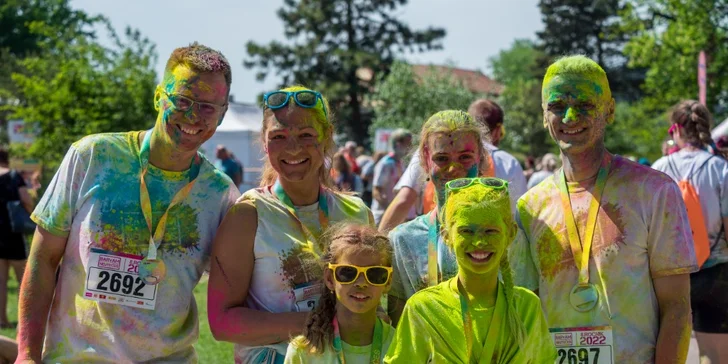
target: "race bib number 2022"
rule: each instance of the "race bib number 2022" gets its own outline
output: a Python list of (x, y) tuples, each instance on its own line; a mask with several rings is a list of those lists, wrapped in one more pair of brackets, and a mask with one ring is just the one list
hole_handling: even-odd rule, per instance
[(556, 364), (613, 364), (613, 340), (611, 327), (607, 326), (599, 327), (556, 328), (549, 329), (557, 351)]
[(154, 310), (156, 302), (157, 285), (152, 286), (146, 285), (138, 275), (138, 267), (143, 257), (129, 254), (111, 252), (96, 248), (91, 248), (86, 272), (87, 276), (84, 298), (96, 301), (146, 309)]

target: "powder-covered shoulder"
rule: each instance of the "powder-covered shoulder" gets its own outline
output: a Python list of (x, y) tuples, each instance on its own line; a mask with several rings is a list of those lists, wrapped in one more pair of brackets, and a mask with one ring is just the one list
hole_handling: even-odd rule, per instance
[(347, 194), (338, 192), (333, 192), (331, 193), (338, 202), (352, 210), (368, 210), (368, 208), (361, 198), (351, 194)]
[(519, 211), (530, 210), (535, 206), (539, 206), (544, 200), (549, 200), (554, 193), (558, 193), (558, 187), (554, 180), (554, 176), (561, 172), (558, 169), (554, 174), (545, 178), (542, 182), (530, 189), (523, 195), (519, 199), (517, 205)]
[(622, 157), (615, 157), (614, 164), (612, 171), (609, 175), (608, 184), (618, 187), (626, 187), (631, 189), (632, 193), (637, 192), (633, 189), (641, 189), (647, 192), (654, 192), (660, 189), (674, 184), (673, 179), (664, 173), (657, 170), (651, 167), (645, 166)]
[(422, 306), (431, 304), (435, 302), (442, 303), (442, 299), (443, 295), (447, 294), (451, 291), (448, 286), (450, 283), (450, 279), (439, 284), (434, 286), (424, 288), (418, 291), (412, 296), (407, 300), (407, 306), (410, 306), (412, 308), (417, 308)]
[(520, 303), (519, 305), (531, 306), (532, 305), (540, 306), (540, 298), (532, 291), (524, 287), (518, 286), (514, 286), (514, 294), (516, 301)]
[(72, 144), (72, 147), (80, 156), (90, 158), (91, 155), (99, 152), (103, 152), (110, 155), (118, 155), (117, 153), (122, 152), (126, 154), (130, 152), (130, 148), (129, 141), (132, 135), (139, 132), (123, 132), (121, 133), (102, 133), (89, 135), (82, 138)]
[(203, 173), (208, 187), (222, 193), (231, 189), (238, 190), (231, 179), (223, 172), (214, 166), (208, 159), (203, 156), (202, 159), (201, 173)]
[(422, 235), (427, 236), (428, 232), (428, 227), (427, 220), (429, 217), (429, 213), (418, 217), (413, 220), (400, 224), (390, 231), (388, 236), (395, 249), (400, 246), (410, 243), (415, 243), (419, 242), (418, 236)]

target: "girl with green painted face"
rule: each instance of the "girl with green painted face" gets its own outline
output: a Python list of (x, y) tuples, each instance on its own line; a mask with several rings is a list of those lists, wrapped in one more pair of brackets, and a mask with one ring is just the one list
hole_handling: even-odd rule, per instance
[[(422, 167), (435, 189), (434, 195), (439, 207), (444, 200), (445, 184), (453, 179), (479, 176), (487, 170), (487, 150), (482, 146), (485, 135), (482, 125), (478, 123), (465, 111), (448, 110), (436, 113), (426, 121), (422, 129), (418, 151)], [(407, 299), (419, 290), (439, 283), (454, 276), (457, 272), (457, 266), (453, 254), (442, 241), (439, 235), (438, 208), (430, 213), (400, 225), (389, 233), (395, 252), (395, 259), (392, 289), (388, 297), (388, 307), (389, 315), (395, 324), (398, 320)]]
[(246, 192), (222, 221), (213, 250), (208, 295), (208, 312), (211, 329), (217, 340), (235, 342), (236, 363), (283, 363), (289, 338), (303, 332), (308, 313), (316, 304), (321, 294), (321, 279), (324, 273), (319, 263), (327, 244), (319, 238), (329, 225), (344, 220), (373, 225), (373, 218), (369, 210), (359, 198), (339, 191), (333, 184), (330, 177), (331, 156), (334, 150), (333, 133), (334, 127), (326, 100), (319, 92), (296, 86), (267, 93), (264, 97), (265, 107), (261, 136), (266, 158), (260, 187)]
[(382, 295), (388, 291), (391, 285), (392, 250), (388, 238), (370, 226), (347, 223), (342, 223), (328, 230), (323, 239), (328, 248), (322, 260), (324, 291), (315, 309), (309, 315), (303, 334), (292, 340), (285, 358), (286, 364), (307, 363), (331, 364), (356, 363), (380, 363), (394, 336), (394, 328), (377, 317), (377, 311)]
[(437, 363), (553, 363), (556, 355), (538, 297), (529, 290), (514, 286), (506, 250), (517, 232), (512, 216), (506, 181), (494, 178), (465, 178), (451, 181), (446, 186), (446, 202), (440, 213), (444, 241), (454, 253), (458, 266), (457, 276), (432, 287), (419, 291), (408, 300), (400, 320), (394, 340), (385, 359), (386, 363), (421, 363), (431, 361)]

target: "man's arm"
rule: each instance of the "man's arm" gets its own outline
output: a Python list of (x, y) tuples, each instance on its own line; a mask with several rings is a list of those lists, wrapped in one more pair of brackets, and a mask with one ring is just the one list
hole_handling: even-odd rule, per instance
[(418, 196), (416, 191), (409, 187), (402, 187), (395, 196), (393, 200), (386, 210), (380, 222), (379, 229), (380, 232), (388, 232), (400, 224), (405, 221), (410, 210), (415, 204)]
[(659, 307), (659, 332), (656, 347), (656, 364), (677, 363), (685, 363), (691, 335), (692, 325), (690, 299), (690, 285), (689, 274), (681, 274), (654, 278), (654, 287)]
[(19, 296), (19, 318), (17, 339), (18, 343), (18, 362), (41, 362), (43, 342), (48, 314), (54, 294), (56, 270), (65, 250), (67, 237), (56, 236), (39, 226), (34, 235), (30, 253)]

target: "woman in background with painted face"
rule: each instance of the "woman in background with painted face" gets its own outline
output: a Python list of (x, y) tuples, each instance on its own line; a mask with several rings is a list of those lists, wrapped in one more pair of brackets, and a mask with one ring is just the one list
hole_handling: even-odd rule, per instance
[(532, 292), (522, 287), (515, 287), (506, 251), (516, 234), (517, 228), (512, 216), (507, 181), (495, 178), (460, 178), (446, 183), (446, 204), (439, 209), (443, 241), (452, 250), (458, 265), (457, 276), (434, 286), (415, 293), (407, 302), (392, 343), (385, 359), (385, 363), (554, 363), (556, 353), (538, 297)]
[(396, 325), (406, 300), (416, 292), (428, 286), (433, 286), (454, 276), (457, 272), (457, 265), (453, 254), (441, 241), (437, 216), (444, 200), (445, 184), (453, 179), (480, 176), (487, 168), (486, 150), (483, 146), (484, 132), (482, 126), (464, 111), (449, 110), (439, 112), (430, 117), (422, 129), (418, 151), (423, 169), (433, 182), (438, 208), (409, 222), (400, 225), (389, 233), (394, 248), (395, 260), (392, 287), (388, 297), (388, 313)]
[(319, 261), (325, 249), (318, 239), (327, 226), (344, 220), (373, 225), (372, 214), (360, 199), (337, 191), (330, 177), (331, 157), (334, 151), (333, 128), (326, 99), (318, 92), (297, 86), (264, 94), (265, 107), (261, 138), (267, 158), (259, 188), (246, 192), (226, 216), (220, 227), (212, 256), (208, 298), (208, 311), (211, 330), (216, 339), (236, 343), (235, 356), (237, 363), (283, 363), (289, 338), (302, 334), (308, 312), (315, 306), (322, 291), (320, 283), (323, 273)]

